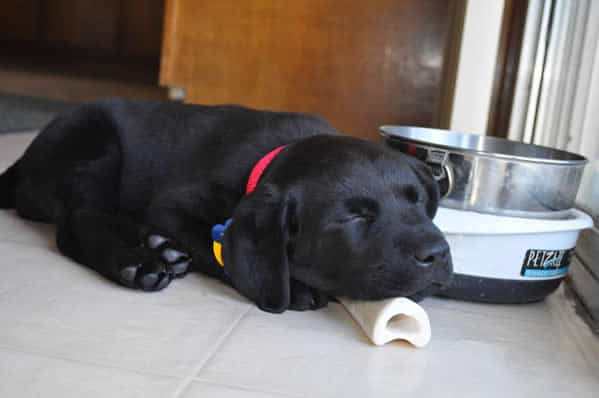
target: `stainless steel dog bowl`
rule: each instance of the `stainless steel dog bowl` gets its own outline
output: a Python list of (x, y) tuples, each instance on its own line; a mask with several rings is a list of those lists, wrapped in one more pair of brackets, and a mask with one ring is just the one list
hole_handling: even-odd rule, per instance
[(567, 210), (573, 207), (584, 167), (587, 161), (584, 157), (564, 151), (492, 137), (487, 137), (437, 129), (397, 126), (382, 126), (380, 130), (386, 144), (391, 147), (415, 156), (429, 164), (440, 187), (442, 196), (441, 205), (446, 207), (500, 215), (536, 218), (559, 218), (567, 216)]

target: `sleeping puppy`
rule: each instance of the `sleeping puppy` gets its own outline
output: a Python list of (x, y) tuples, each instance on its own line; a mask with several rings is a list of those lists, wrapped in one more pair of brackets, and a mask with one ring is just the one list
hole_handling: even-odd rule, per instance
[[(431, 223), (439, 201), (438, 188), (425, 164), (371, 142), (339, 135), (327, 122), (315, 116), (252, 110), (235, 106), (200, 106), (171, 103), (131, 102), (115, 99), (83, 105), (51, 122), (35, 139), (21, 158), (0, 177), (0, 208), (15, 208), (22, 218), (57, 224), (57, 247), (65, 255), (123, 285), (148, 291), (160, 290), (193, 269), (226, 282), (268, 312), (313, 309), (325, 306), (331, 296), (368, 300), (405, 295), (417, 299), (440, 290), (450, 282), (452, 267), (448, 245), (441, 232)], [(268, 153), (281, 145), (285, 146), (264, 169), (253, 192), (245, 196), (245, 188), (251, 169)], [(222, 247), (223, 267), (214, 257), (211, 229), (231, 217), (233, 221), (224, 232)]]

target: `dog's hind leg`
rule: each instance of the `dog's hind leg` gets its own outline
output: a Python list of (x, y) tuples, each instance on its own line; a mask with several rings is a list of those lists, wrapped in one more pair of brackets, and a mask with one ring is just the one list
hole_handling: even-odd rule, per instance
[(60, 183), (58, 191), (61, 198), (63, 210), (57, 220), (57, 246), (62, 253), (91, 268), (105, 276), (126, 286), (150, 291), (159, 290), (167, 286), (173, 278), (184, 276), (189, 267), (190, 257), (172, 242), (166, 242), (157, 235), (152, 235), (149, 229), (126, 214), (119, 211), (118, 204), (118, 189), (120, 174), (120, 154), (117, 146), (111, 146), (101, 158), (80, 163), (70, 170)]

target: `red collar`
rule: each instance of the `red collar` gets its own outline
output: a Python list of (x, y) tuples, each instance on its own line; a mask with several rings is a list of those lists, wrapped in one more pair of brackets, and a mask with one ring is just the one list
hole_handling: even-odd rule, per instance
[[(255, 188), (265, 170), (274, 159), (286, 146), (279, 146), (260, 159), (253, 168), (248, 179), (246, 190), (246, 195), (251, 193)], [(215, 258), (220, 266), (224, 267), (222, 256), (222, 244), (224, 233), (231, 222), (230, 218), (223, 224), (218, 224), (213, 227), (211, 232), (213, 243), (213, 251)]]
[(286, 145), (284, 145), (276, 148), (268, 153), (264, 156), (256, 163), (251, 172), (249, 176), (246, 188), (246, 195), (251, 193), (255, 188), (264, 172), (269, 165), (274, 159), (282, 150), (286, 148)]

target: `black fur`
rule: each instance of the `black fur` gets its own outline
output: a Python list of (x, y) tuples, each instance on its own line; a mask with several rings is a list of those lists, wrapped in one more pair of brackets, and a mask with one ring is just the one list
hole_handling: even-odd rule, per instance
[[(131, 102), (115, 99), (86, 104), (53, 120), (35, 139), (20, 160), (0, 177), (0, 207), (15, 207), (21, 217), (57, 224), (57, 246), (67, 256), (126, 286), (158, 291), (193, 269), (226, 281), (266, 311), (303, 310), (324, 306), (331, 295), (360, 299), (379, 299), (394, 296), (422, 297), (448, 284), (452, 269), (448, 246), (440, 231), (432, 223), (440, 195), (430, 173), (424, 164), (376, 144), (338, 135), (328, 123), (316, 116), (251, 110), (235, 106), (195, 106), (172, 103)], [(252, 195), (244, 195), (246, 180), (256, 161), (279, 145), (288, 145), (270, 164)], [(212, 256), (210, 228), (232, 216), (233, 222), (226, 232), (223, 245), (224, 273)]]
[(17, 181), (16, 176), (16, 164), (7, 169), (4, 173), (0, 175), (0, 208), (11, 208), (15, 206), (15, 201), (14, 194), (16, 186)]

